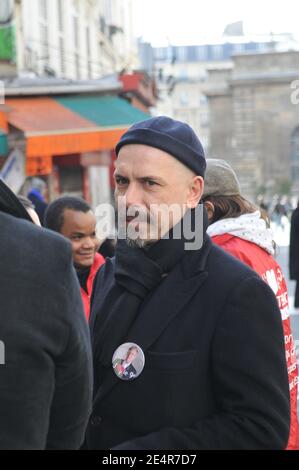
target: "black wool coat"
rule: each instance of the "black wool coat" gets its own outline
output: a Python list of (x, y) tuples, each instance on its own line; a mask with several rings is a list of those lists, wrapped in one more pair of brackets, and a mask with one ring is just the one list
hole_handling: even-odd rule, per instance
[(0, 347), (5, 356), (0, 356), (0, 449), (78, 449), (82, 442), (91, 408), (92, 380), (90, 337), (83, 310), (78, 282), (73, 267), (70, 243), (55, 233), (35, 226), (34, 224), (0, 211)]
[[(290, 417), (288, 384), (281, 317), (274, 294), (255, 272), (211, 243), (208, 237), (201, 251), (189, 251), (145, 301), (135, 321), (127, 333), (124, 342), (134, 342), (143, 349), (145, 356), (145, 367), (140, 376), (133, 381), (125, 382), (116, 377), (111, 366), (103, 376), (97, 377), (97, 363), (93, 364), (97, 386), (94, 391), (93, 412), (87, 429), (86, 446), (91, 449), (145, 450), (162, 449), (282, 449), (287, 445)], [(91, 329), (93, 346), (97, 343), (97, 337), (93, 335), (93, 324), (104, 319), (97, 317), (97, 311), (114, 283), (114, 261), (107, 258), (106, 265), (101, 268), (96, 281), (92, 306)]]

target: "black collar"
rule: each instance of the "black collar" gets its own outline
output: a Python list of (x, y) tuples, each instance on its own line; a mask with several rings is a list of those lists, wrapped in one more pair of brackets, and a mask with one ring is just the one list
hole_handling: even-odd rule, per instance
[(0, 178), (0, 211), (7, 213), (18, 218), (24, 219), (28, 221), (32, 222), (32, 220), (28, 213), (17, 197), (4, 182)]

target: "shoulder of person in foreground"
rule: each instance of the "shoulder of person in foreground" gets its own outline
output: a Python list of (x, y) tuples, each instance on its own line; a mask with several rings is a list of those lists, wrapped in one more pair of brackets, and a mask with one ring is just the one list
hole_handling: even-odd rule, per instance
[[(65, 315), (65, 319), (68, 323), (69, 335), (63, 354), (58, 362), (56, 376), (57, 392), (54, 396), (52, 407), (52, 419), (47, 441), (47, 448), (64, 449), (79, 448), (83, 441), (86, 428), (92, 405), (92, 379), (93, 375), (92, 368), (92, 357), (89, 332), (83, 308), (78, 280), (73, 266), (71, 246), (69, 242), (63, 239), (55, 242), (59, 244), (63, 242), (65, 246), (64, 272), (61, 276), (62, 283), (61, 288), (61, 303), (64, 299), (65, 307), (62, 311)], [(70, 366), (66, 371), (66, 362)], [(57, 248), (58, 254), (61, 249)]]
[[(0, 213), (1, 228), (0, 241), (0, 254), (2, 261), (0, 269), (2, 282), (0, 288), (4, 314), (7, 313), (3, 331), (7, 338), (7, 361), (1, 371), (5, 374), (8, 391), (13, 386), (14, 374), (18, 374), (19, 393), (12, 388), (10, 397), (11, 407), (6, 404), (6, 413), (9, 420), (10, 412), (18, 417), (14, 420), (15, 425), (4, 440), (3, 445), (9, 448), (78, 448), (82, 441), (91, 405), (91, 394), (92, 382), (90, 341), (77, 280), (73, 267), (70, 244), (62, 237), (25, 221)], [(35, 399), (30, 405), (30, 413), (27, 401), (34, 392)], [(1, 401), (4, 407), (8, 397), (4, 396)], [(14, 338), (10, 338), (10, 332), (13, 328)]]
[[(215, 325), (210, 357), (210, 372), (217, 405), (217, 409), (212, 415), (196, 421), (187, 428), (163, 428), (152, 433), (118, 445), (112, 450), (163, 449), (241, 449), (258, 449), (262, 450), (285, 449), (289, 437), (290, 419), (289, 391), (281, 316), (276, 299), (270, 287), (252, 270), (216, 247), (211, 252), (210, 268), (218, 267), (220, 272), (211, 274), (210, 285), (215, 287), (214, 294), (220, 301), (217, 315), (213, 312), (209, 312), (209, 316), (214, 316)], [(226, 295), (220, 294), (221, 284), (226, 291)], [(218, 275), (218, 286), (214, 284)]]

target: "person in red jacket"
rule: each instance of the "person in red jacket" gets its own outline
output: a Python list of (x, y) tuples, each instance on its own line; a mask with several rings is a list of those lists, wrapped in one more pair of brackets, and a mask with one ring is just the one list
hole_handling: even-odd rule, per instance
[(273, 235), (266, 218), (256, 207), (242, 196), (239, 183), (236, 174), (226, 161), (217, 159), (207, 159), (207, 166), (203, 201), (208, 213), (209, 221), (209, 226), (207, 231), (213, 242), (258, 272), (264, 281), (270, 285), (276, 296), (281, 313), (284, 332), (286, 358), (288, 369), (291, 411), (291, 421), (290, 432), (287, 449), (291, 450), (299, 449), (299, 430), (297, 414), (297, 393), (298, 371), (294, 340), (291, 329), (289, 310), (287, 287), (281, 268), (274, 258), (275, 250)]
[(89, 205), (83, 199), (69, 196), (63, 196), (50, 204), (47, 209), (45, 216), (45, 227), (57, 232), (69, 239), (72, 244), (73, 261), (77, 274), (80, 285), (81, 295), (87, 320), (89, 320), (90, 310), (90, 301), (94, 279), (99, 269), (105, 261), (102, 255), (97, 253), (100, 243), (96, 236), (96, 219)]

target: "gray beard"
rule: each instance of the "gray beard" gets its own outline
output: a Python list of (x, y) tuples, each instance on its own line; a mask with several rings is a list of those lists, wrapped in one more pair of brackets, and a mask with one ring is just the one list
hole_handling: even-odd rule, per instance
[(147, 240), (139, 238), (136, 239), (126, 238), (126, 242), (129, 247), (134, 248), (138, 248), (140, 249), (148, 247), (156, 242), (158, 240)]

